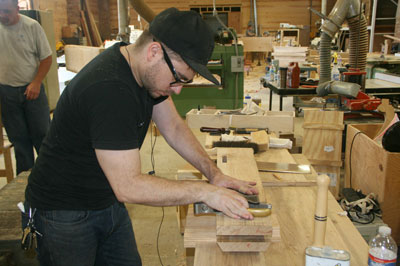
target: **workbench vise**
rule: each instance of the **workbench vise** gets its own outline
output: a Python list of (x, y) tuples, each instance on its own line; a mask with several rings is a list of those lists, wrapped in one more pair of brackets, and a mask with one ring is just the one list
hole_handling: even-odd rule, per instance
[(220, 80), (221, 86), (217, 86), (211, 83), (196, 83), (196, 78), (194, 83), (184, 85), (184, 87), (179, 95), (173, 95), (172, 97), (179, 114), (184, 117), (186, 113), (193, 109), (212, 107), (219, 109), (235, 109), (242, 108), (243, 104), (243, 94), (244, 80), (243, 71), (244, 67), (243, 46), (241, 45), (222, 45), (216, 43), (210, 60), (208, 64), (208, 69), (214, 74), (218, 75)]

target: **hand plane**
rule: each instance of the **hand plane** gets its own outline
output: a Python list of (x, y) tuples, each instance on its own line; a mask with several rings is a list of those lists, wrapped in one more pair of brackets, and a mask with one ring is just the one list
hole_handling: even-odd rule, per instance
[[(253, 195), (243, 194), (243, 196), (247, 199), (249, 206), (248, 211), (255, 217), (265, 217), (271, 214), (272, 206), (271, 204), (264, 203), (260, 203), (258, 197), (258, 195)], [(196, 215), (214, 213), (219, 213), (220, 211), (214, 209), (202, 202), (196, 202), (198, 203), (194, 203), (194, 214)]]

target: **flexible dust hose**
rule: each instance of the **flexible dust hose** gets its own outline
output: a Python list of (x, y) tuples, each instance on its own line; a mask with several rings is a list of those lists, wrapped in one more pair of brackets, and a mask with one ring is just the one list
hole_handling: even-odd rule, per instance
[(318, 96), (325, 96), (329, 94), (337, 94), (350, 98), (356, 98), (359, 92), (361, 87), (359, 84), (355, 83), (346, 82), (338, 81), (326, 81), (328, 82), (320, 83), (316, 89)]
[(331, 80), (331, 42), (332, 38), (326, 33), (322, 32), (319, 51), (320, 55), (320, 71), (319, 84), (322, 84), (326, 82)]
[(368, 38), (367, 23), (364, 15), (362, 15), (360, 21), (358, 16), (354, 17), (347, 20), (349, 25), (350, 40), (349, 57), (349, 63), (352, 68), (357, 68), (361, 70), (361, 71), (365, 71), (366, 67), (366, 63), (368, 48)]

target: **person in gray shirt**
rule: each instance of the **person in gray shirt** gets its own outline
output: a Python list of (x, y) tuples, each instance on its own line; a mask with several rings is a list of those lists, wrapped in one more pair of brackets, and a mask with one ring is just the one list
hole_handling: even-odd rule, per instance
[(44, 31), (38, 22), (30, 18), (19, 13), (18, 0), (0, 0), (0, 91), (2, 120), (9, 139), (14, 146), (15, 152), (17, 173), (31, 169), (34, 163), (34, 155), (33, 146), (38, 154), (40, 147), (49, 126), (50, 121), (49, 106), (42, 82), (49, 70), (52, 62), (52, 52)]

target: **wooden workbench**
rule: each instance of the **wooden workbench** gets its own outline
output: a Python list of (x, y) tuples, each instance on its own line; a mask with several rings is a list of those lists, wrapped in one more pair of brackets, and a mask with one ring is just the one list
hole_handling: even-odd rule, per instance
[[(316, 187), (309, 184), (305, 186), (292, 186), (289, 182), (288, 186), (281, 185), (275, 186), (263, 186), (267, 202), (271, 204), (279, 222), (281, 239), (280, 243), (272, 243), (265, 253), (223, 253), (216, 244), (216, 229), (214, 216), (194, 216), (192, 209), (189, 209), (186, 224), (184, 244), (188, 254), (194, 254), (194, 265), (198, 266), (223, 265), (295, 265), (304, 265), (305, 259), (305, 249), (312, 244), (313, 240), (314, 211), (316, 198)], [(337, 214), (343, 211), (330, 192), (328, 198), (328, 217), (325, 243), (335, 249), (342, 249), (348, 251), (351, 255), (351, 265), (366, 265), (368, 256), (368, 245), (352, 223), (347, 217)], [(258, 161), (263, 158), (267, 161), (284, 160), (290, 162), (290, 159), (296, 161), (290, 154), (275, 150), (270, 150), (259, 156)], [(274, 155), (279, 153), (284, 157), (278, 158)], [(276, 180), (275, 183), (282, 183), (282, 180)], [(270, 178), (268, 182), (274, 182)], [(303, 179), (313, 179), (309, 177)]]
[(21, 237), (22, 232), (21, 225), (21, 212), (16, 205), (20, 202), (24, 202), (25, 196), (25, 189), (27, 184), (27, 180), (30, 172), (22, 172), (15, 178), (9, 183), (0, 190), (0, 241), (19, 240)]

